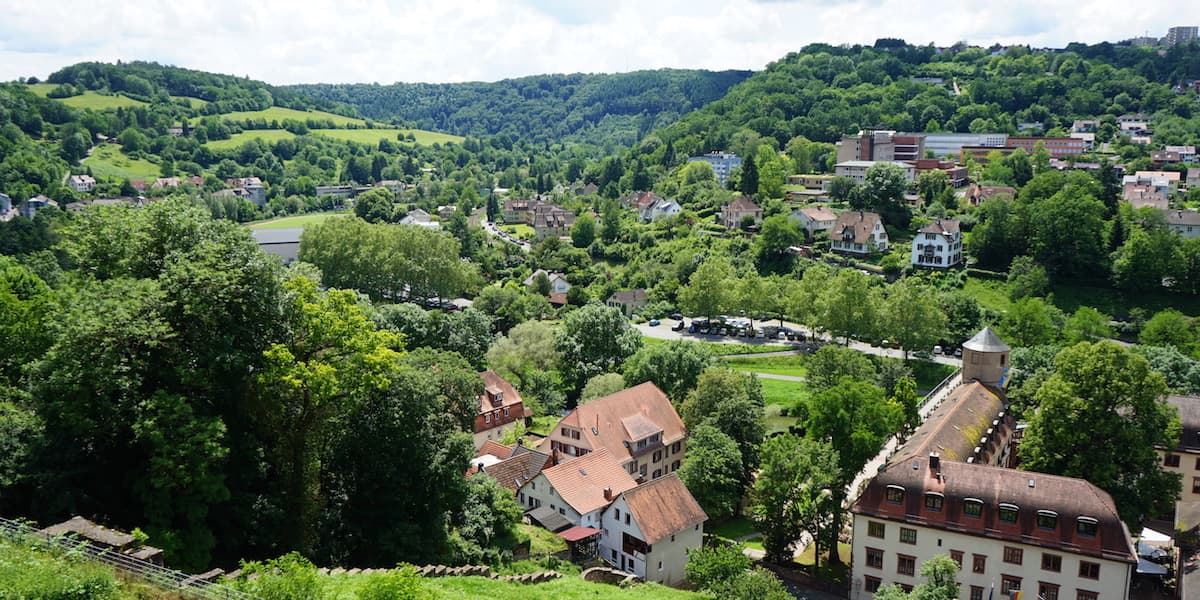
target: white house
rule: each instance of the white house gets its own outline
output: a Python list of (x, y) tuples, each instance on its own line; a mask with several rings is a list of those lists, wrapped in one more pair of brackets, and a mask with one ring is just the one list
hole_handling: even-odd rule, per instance
[(550, 284), (550, 294), (566, 294), (569, 290), (571, 286), (564, 274), (557, 272), (549, 272), (539, 269), (532, 273), (529, 277), (524, 280), (523, 284), (527, 287), (531, 288), (536, 281), (539, 274), (543, 274), (547, 276)]
[(703, 544), (703, 524), (708, 517), (675, 473), (627, 490), (621, 494), (603, 511), (601, 528), (603, 532), (599, 546), (600, 557), (618, 569), (632, 574), (646, 581), (675, 586), (684, 581), (689, 551)]
[(673, 200), (659, 198), (652, 204), (640, 213), (640, 217), (643, 222), (652, 222), (661, 219), (677, 215), (682, 212), (682, 208), (680, 204)]
[(963, 260), (962, 245), (963, 239), (959, 221), (954, 219), (938, 219), (919, 230), (912, 243), (911, 262), (913, 266), (932, 268), (948, 268), (961, 264)]
[(789, 220), (797, 222), (801, 228), (805, 230), (810, 240), (818, 231), (827, 231), (833, 228), (837, 220), (837, 214), (827, 207), (823, 206), (812, 206), (799, 209), (789, 215)]
[(570, 525), (578, 525), (601, 529), (602, 511), (620, 494), (637, 486), (636, 482), (606, 449), (600, 449), (585, 456), (544, 469), (530, 480), (518, 488), (517, 495), (518, 503), (527, 510), (531, 518), (550, 530), (558, 530), (563, 522)]
[(1193, 210), (1169, 210), (1165, 212), (1166, 222), (1169, 228), (1176, 233), (1187, 239), (1200, 237), (1200, 214)]
[(1167, 397), (1167, 402), (1178, 411), (1183, 431), (1178, 446), (1170, 449), (1159, 448), (1163, 469), (1180, 475), (1182, 479), (1181, 495), (1176, 501), (1174, 520), (1175, 531), (1191, 531), (1200, 525), (1200, 396), (1173, 396)]
[(96, 182), (94, 178), (89, 175), (72, 175), (68, 180), (67, 185), (74, 191), (80, 193), (90, 192), (93, 188)]
[(835, 252), (864, 255), (887, 251), (889, 244), (889, 238), (880, 215), (876, 213), (859, 211), (846, 211), (839, 216), (834, 226), (830, 231), (831, 249)]

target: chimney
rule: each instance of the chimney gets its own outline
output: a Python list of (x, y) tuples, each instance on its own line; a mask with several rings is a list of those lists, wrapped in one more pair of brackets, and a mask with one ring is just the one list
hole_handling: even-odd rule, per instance
[(612, 487), (605, 487), (603, 490), (603, 495), (606, 502), (611, 502), (613, 499)]
[(479, 473), (484, 473), (485, 471), (485, 463), (481, 462), (477, 464), (477, 469)]
[(939, 453), (935, 451), (930, 453), (929, 458), (929, 463), (930, 471), (935, 474), (940, 473), (940, 458)]

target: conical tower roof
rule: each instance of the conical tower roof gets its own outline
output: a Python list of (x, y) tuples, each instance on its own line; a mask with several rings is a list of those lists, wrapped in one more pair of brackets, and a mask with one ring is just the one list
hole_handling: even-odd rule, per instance
[(968, 341), (963, 344), (963, 348), (979, 352), (1007, 352), (1012, 349), (1000, 339), (990, 327), (985, 327)]

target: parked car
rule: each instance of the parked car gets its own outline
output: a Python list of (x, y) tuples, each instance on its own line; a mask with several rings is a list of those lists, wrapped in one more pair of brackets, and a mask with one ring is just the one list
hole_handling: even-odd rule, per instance
[(685, 322), (681, 320), (670, 328), (673, 331), (680, 331), (684, 329), (685, 327)]
[(710, 328), (707, 326), (702, 326), (699, 331), (700, 334), (706, 335), (710, 333)]
[(962, 356), (962, 348), (960, 347), (955, 349), (954, 354), (955, 358), (961, 358)]
[(728, 335), (728, 331), (726, 328), (722, 328), (718, 331), (718, 335), (724, 336)]
[(672, 314), (668, 316), (672, 319), (681, 321), (685, 318), (684, 317), (681, 313), (672, 313)]
[(661, 322), (657, 319), (652, 319), (648, 321), (648, 325), (653, 327), (654, 326), (659, 326)]
[(698, 327), (694, 324), (695, 323), (691, 324), (687, 327), (687, 332), (691, 334), (697, 333)]
[(935, 345), (932, 350), (933, 355), (937, 355), (939, 356), (943, 354), (943, 350), (942, 346), (938, 345)]

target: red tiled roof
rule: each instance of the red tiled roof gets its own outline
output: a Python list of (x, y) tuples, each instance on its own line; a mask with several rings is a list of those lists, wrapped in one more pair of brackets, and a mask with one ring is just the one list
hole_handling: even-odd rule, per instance
[(960, 222), (956, 219), (937, 219), (919, 230), (920, 233), (930, 233), (942, 235), (952, 236), (960, 232)]
[(860, 211), (848, 211), (841, 214), (830, 233), (830, 239), (843, 241), (843, 232), (850, 228), (854, 235), (853, 243), (867, 244), (870, 236), (876, 225), (882, 223), (881, 217), (877, 213)]
[(501, 459), (506, 459), (512, 455), (512, 447), (504, 445), (489, 439), (485, 441), (476, 454), (476, 457), (487, 455), (491, 455)]
[[(483, 414), (502, 407), (512, 407), (522, 403), (522, 398), (512, 385), (494, 371), (490, 370), (480, 373), (484, 386), (485, 392), (479, 396), (478, 414)], [(491, 400), (497, 393), (501, 395), (503, 400), (499, 403), (493, 404)]]
[(630, 511), (636, 521), (644, 539), (649, 544), (654, 544), (671, 535), (705, 521), (708, 517), (675, 472), (665, 476), (643, 484), (622, 494)]
[(601, 534), (601, 530), (583, 526), (576, 526), (556, 534), (568, 542), (574, 542)]
[(562, 419), (562, 424), (579, 429), (593, 451), (605, 448), (622, 462), (630, 457), (630, 450), (625, 443), (634, 441), (624, 423), (627, 418), (639, 415), (662, 430), (662, 444), (669, 444), (682, 439), (686, 436), (686, 429), (680, 417), (665, 394), (651, 382), (647, 382), (589, 402), (577, 408)]
[(610, 504), (611, 500), (605, 499), (604, 489), (610, 489), (610, 499), (638, 485), (629, 474), (606, 449), (601, 448), (595, 451), (556, 466), (544, 469), (542, 473), (550, 483), (559, 496), (581, 515), (586, 514)]

